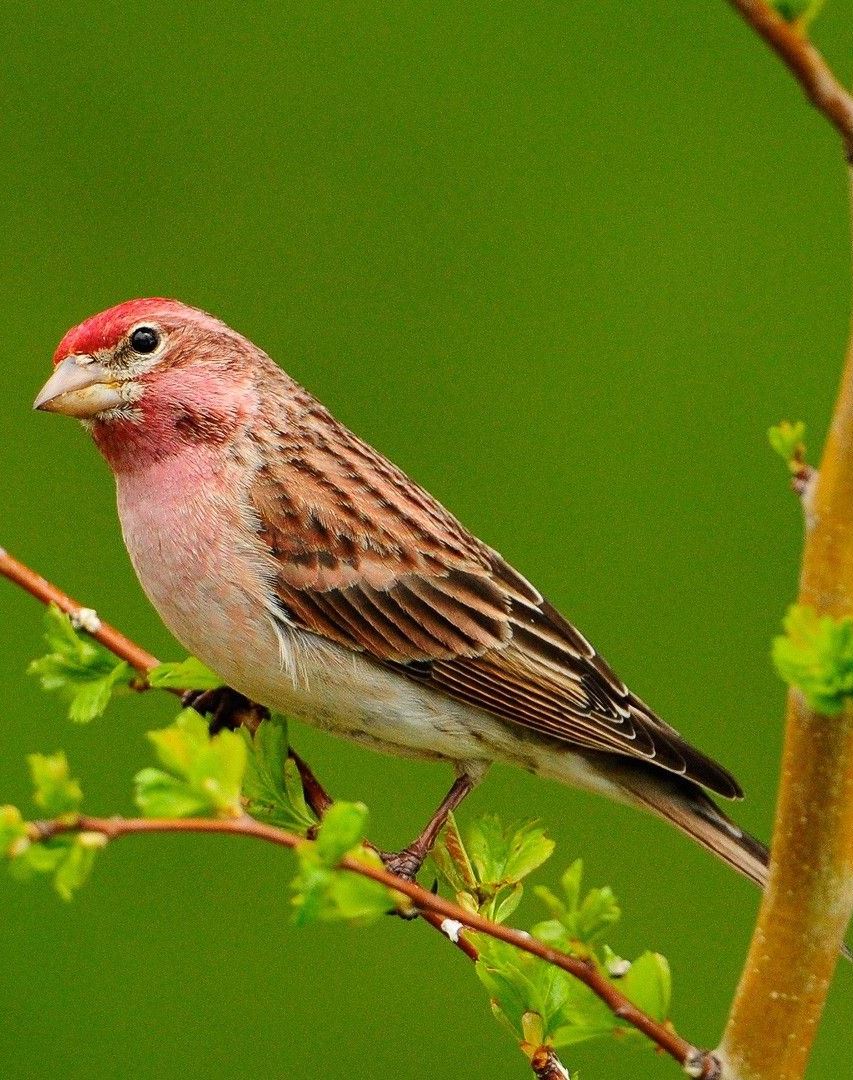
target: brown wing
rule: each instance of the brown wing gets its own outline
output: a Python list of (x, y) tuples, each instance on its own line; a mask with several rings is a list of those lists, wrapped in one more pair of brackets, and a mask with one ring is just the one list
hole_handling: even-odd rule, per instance
[(582, 635), (501, 557), (468, 533), (448, 511), (374, 450), (356, 438), (306, 395), (311, 411), (310, 430), (267, 447), (249, 496), (259, 532), (273, 554), (276, 598), (286, 619), (339, 644), (365, 653), (410, 678), (513, 723), (578, 747), (636, 757), (694, 780), (726, 797), (740, 797), (740, 787), (727, 771), (687, 743), (628, 690)]

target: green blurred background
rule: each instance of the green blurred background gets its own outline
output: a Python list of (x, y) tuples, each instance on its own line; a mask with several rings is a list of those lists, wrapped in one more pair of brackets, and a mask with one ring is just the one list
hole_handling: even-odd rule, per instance
[[(795, 589), (802, 525), (781, 464), (766, 447), (766, 426), (784, 416), (807, 420), (816, 448), (828, 421), (848, 320), (849, 263), (843, 169), (833, 134), (807, 108), (787, 76), (721, 2), (382, 3), (373, 1), (4, 4), (0, 173), (2, 543), (165, 658), (181, 655), (138, 589), (119, 536), (109, 473), (76, 425), (29, 412), (57, 341), (71, 323), (135, 295), (172, 295), (215, 312), (267, 349), (349, 424), (400, 463), (532, 578), (584, 629), (632, 686), (688, 736), (734, 769), (749, 794), (738, 820), (767, 837), (775, 792), (784, 694), (768, 663), (769, 642)], [(424, 927), (390, 920), (366, 931), (288, 926), (288, 857), (255, 845), (171, 837), (124, 842), (105, 854), (80, 899), (66, 906), (41, 883), (21, 887), (0, 876), (0, 1077), (11, 1079), (181, 1078), (525, 1076), (523, 1059), (489, 1014), (485, 995), (461, 957)], [(615, 945), (629, 956), (649, 945), (669, 955), (676, 984), (674, 1019), (699, 1044), (713, 1044), (722, 1027), (756, 911), (757, 892), (660, 823), (499, 767), (462, 812), (542, 817), (559, 844), (552, 870), (582, 854), (592, 883), (612, 883), (627, 915)], [(0, 583), (3, 623), (1, 800), (27, 804), (26, 752), (66, 748), (95, 811), (129, 811), (130, 775), (150, 758), (142, 732), (168, 721), (168, 700), (127, 700), (89, 728), (74, 728), (23, 672), (40, 647), (41, 614), (33, 600)], [(442, 768), (383, 758), (300, 728), (294, 738), (333, 792), (371, 805), (374, 838), (388, 846), (408, 841), (448, 783)], [(566, 1056), (586, 1080), (676, 1076), (673, 1064), (635, 1046), (593, 1044)], [(853, 971), (839, 971), (810, 1075), (831, 1078), (848, 1071)], [(846, 77), (853, 38), (853, 3), (834, 0), (816, 33)]]

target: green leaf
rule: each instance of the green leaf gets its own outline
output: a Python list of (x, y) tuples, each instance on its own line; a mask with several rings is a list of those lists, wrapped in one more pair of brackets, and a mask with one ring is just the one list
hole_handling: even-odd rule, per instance
[(611, 889), (607, 886), (590, 890), (581, 899), (581, 889), (583, 865), (581, 860), (576, 860), (563, 874), (561, 884), (565, 899), (558, 896), (547, 887), (538, 886), (533, 890), (551, 913), (553, 918), (534, 927), (533, 933), (542, 940), (568, 951), (578, 951), (579, 945), (588, 950), (601, 943), (605, 934), (620, 919), (620, 909)]
[(499, 923), (503, 923), (507, 921), (517, 908), (521, 900), (523, 893), (523, 887), (520, 882), (510, 887), (508, 891), (502, 893), (495, 899), (493, 915), (495, 921)]
[(498, 921), (508, 918), (516, 908), (522, 896), (521, 881), (544, 863), (553, 852), (554, 844), (535, 821), (505, 827), (495, 815), (484, 815), (468, 828), (464, 844), (453, 819), (449, 820), (433, 852), (433, 861), (440, 875), (454, 891), (458, 902), (469, 910), (476, 911)]
[(804, 440), (807, 426), (801, 421), (794, 423), (783, 421), (779, 424), (771, 426), (768, 432), (768, 440), (771, 447), (789, 466), (794, 471), (800, 468), (805, 454)]
[(146, 818), (179, 818), (210, 815), (212, 808), (206, 793), (193, 791), (187, 783), (160, 769), (150, 767), (139, 771), (134, 778), (135, 788), (135, 802)]
[(65, 856), (69, 838), (64, 836), (48, 841), (31, 843), (27, 846), (22, 848), (20, 854), (13, 858), (9, 865), (10, 875), (17, 880), (26, 881), (37, 875), (53, 874), (57, 869)]
[(117, 661), (115, 657), (96, 643), (75, 630), (69, 616), (52, 604), (45, 612), (45, 640), (51, 652), (29, 664), (28, 672), (38, 677), (44, 690), (58, 693), (68, 703), (70, 720), (80, 723), (88, 722), (102, 714), (115, 694), (125, 689), (134, 676), (134, 670), (123, 661)]
[(824, 6), (825, 0), (771, 0), (771, 4), (782, 18), (789, 23), (799, 22), (805, 25), (811, 24)]
[(28, 846), (26, 825), (18, 808), (10, 805), (2, 805), (0, 809), (0, 856), (8, 858), (14, 858)]
[(147, 674), (147, 681), (152, 688), (171, 690), (196, 690), (201, 691), (215, 689), (223, 685), (223, 679), (193, 656), (189, 656), (182, 661), (161, 663)]
[(507, 848), (507, 857), (503, 869), (502, 879), (508, 883), (518, 883), (546, 862), (553, 853), (555, 845), (553, 840), (546, 836), (544, 830), (533, 821), (517, 827), (509, 837)]
[(364, 804), (340, 801), (334, 803), (327, 811), (318, 827), (314, 847), (319, 862), (326, 867), (335, 866), (343, 856), (359, 845), (365, 836), (368, 811)]
[(53, 755), (31, 754), (27, 759), (34, 787), (34, 803), (49, 815), (54, 817), (78, 811), (82, 798), (82, 791), (78, 781), (70, 777), (69, 767), (66, 755), (61, 751)]
[[(585, 986), (560, 969), (504, 943), (479, 937), (480, 957), (476, 968), (478, 976), (490, 994), (493, 1010), (519, 1042), (526, 1039), (527, 1017), (531, 1012), (540, 1016), (544, 1041), (553, 1042), (559, 1032), (565, 1040), (582, 1041), (613, 1030), (613, 1018), (606, 1006)], [(571, 1037), (567, 1030), (570, 1026), (572, 1030)]]
[(668, 962), (660, 953), (645, 952), (634, 962), (620, 982), (620, 987), (627, 997), (639, 1008), (661, 1022), (668, 1020), (671, 1000), (671, 975)]
[(170, 727), (148, 733), (148, 737), (154, 745), (160, 762), (166, 769), (147, 768), (138, 773), (135, 779), (137, 804), (146, 817), (183, 817), (195, 815), (234, 816), (241, 814), (241, 789), (246, 768), (247, 752), (245, 742), (240, 734), (225, 730), (211, 737), (205, 720), (192, 709), (184, 709)]
[(101, 835), (82, 833), (69, 838), (70, 842), (65, 849), (64, 855), (56, 867), (53, 880), (55, 889), (62, 899), (70, 901), (78, 889), (85, 883), (92, 871), (97, 850), (103, 845)]
[(316, 840), (297, 847), (299, 870), (292, 883), (294, 921), (299, 926), (321, 921), (344, 921), (363, 926), (397, 907), (393, 894), (384, 885), (349, 871), (335, 868), (345, 854), (369, 865), (382, 866), (381, 861), (375, 852), (360, 845), (366, 821), (366, 809), (361, 804), (335, 803), (330, 807), (319, 826)]
[(35, 876), (52, 876), (54, 887), (62, 899), (70, 901), (78, 889), (85, 883), (93, 868), (96, 853), (105, 843), (104, 838), (98, 834), (80, 833), (59, 836), (45, 842), (32, 842), (8, 864), (11, 876), (20, 881), (26, 881)]
[(505, 827), (496, 815), (483, 815), (468, 828), (463, 852), (467, 852), (466, 869), (469, 875), (472, 867), (476, 885), (498, 886), (515, 885), (544, 863), (553, 852), (554, 844), (545, 834), (543, 829), (535, 821)]
[(810, 708), (827, 716), (837, 716), (843, 709), (846, 699), (853, 695), (853, 618), (845, 617), (836, 620), (830, 616), (820, 616), (810, 607), (803, 605), (792, 605), (783, 622), (785, 634), (774, 639), (772, 651), (773, 660), (778, 673), (787, 684), (800, 690)]
[[(334, 909), (334, 918), (363, 926), (396, 909), (396, 904), (389, 889), (377, 882), (352, 872), (332, 871), (329, 897)], [(357, 849), (352, 852), (353, 856), (361, 861), (381, 866), (381, 861), (376, 853), (365, 849)]]
[(283, 718), (275, 716), (262, 722), (253, 735), (245, 728), (240, 729), (248, 752), (243, 788), (249, 814), (257, 819), (304, 835), (317, 824), (317, 819), (306, 803), (301, 779), (295, 762), (288, 757), (287, 727)]

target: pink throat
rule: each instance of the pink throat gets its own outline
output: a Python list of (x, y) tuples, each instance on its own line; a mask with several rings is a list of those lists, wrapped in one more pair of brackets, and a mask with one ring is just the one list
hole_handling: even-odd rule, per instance
[(209, 451), (230, 441), (245, 427), (255, 409), (257, 398), (248, 381), (225, 379), (216, 370), (177, 367), (167, 370), (157, 370), (139, 378), (142, 394), (131, 416), (93, 422), (92, 435), (100, 451), (116, 474), (137, 472), (176, 457), (195, 457), (199, 466), (211, 456)]

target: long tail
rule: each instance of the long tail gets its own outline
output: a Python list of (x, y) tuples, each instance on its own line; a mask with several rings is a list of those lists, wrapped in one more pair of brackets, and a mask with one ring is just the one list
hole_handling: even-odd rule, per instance
[[(769, 850), (763, 843), (744, 831), (729, 818), (696, 783), (674, 775), (668, 776), (655, 769), (646, 774), (641, 770), (627, 770), (618, 780), (626, 801), (645, 809), (673, 825), (761, 888), (766, 885), (768, 874)], [(846, 960), (853, 962), (853, 950), (842, 942), (841, 953)]]
[(619, 778), (620, 785), (626, 793), (626, 800), (638, 805), (677, 827), (688, 836), (756, 884), (763, 888), (767, 882), (769, 855), (768, 848), (733, 822), (697, 784), (674, 775), (668, 776), (657, 770), (646, 775), (641, 771), (632, 771)]

